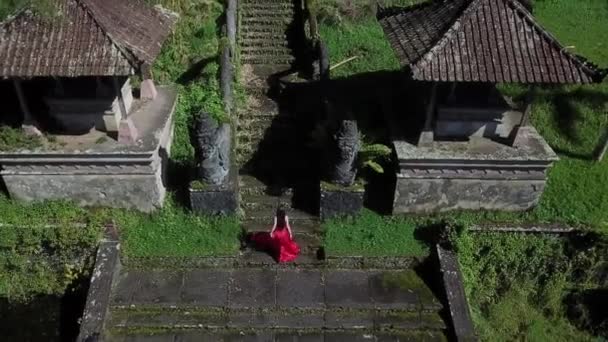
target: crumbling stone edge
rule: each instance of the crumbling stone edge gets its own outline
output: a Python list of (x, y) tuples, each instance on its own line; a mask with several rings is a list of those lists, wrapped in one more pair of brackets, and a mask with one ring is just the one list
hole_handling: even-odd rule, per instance
[(86, 304), (81, 321), (80, 332), (76, 342), (85, 342), (102, 341), (102, 334), (104, 327), (105, 320), (110, 304), (110, 296), (113, 283), (117, 277), (121, 267), (120, 258), (120, 243), (115, 240), (104, 239), (100, 243), (97, 250), (95, 264), (90, 282), (89, 290), (87, 295)]
[(437, 244), (436, 248), (440, 269), (442, 275), (448, 307), (452, 323), (453, 332), (457, 341), (476, 341), (478, 340), (474, 330), (474, 327), (464, 287), (462, 274), (460, 270), (456, 252), (448, 250)]

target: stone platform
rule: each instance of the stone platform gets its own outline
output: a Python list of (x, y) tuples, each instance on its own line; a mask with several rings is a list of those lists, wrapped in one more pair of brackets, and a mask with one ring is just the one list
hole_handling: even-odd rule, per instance
[(177, 98), (177, 89), (166, 87), (158, 87), (158, 97), (151, 101), (140, 103), (134, 103), (134, 109), (130, 116), (139, 133), (139, 139), (132, 145), (124, 145), (111, 138), (94, 131), (80, 136), (57, 136), (60, 148), (0, 152), (0, 174), (10, 196), (16, 199), (26, 201), (69, 199), (83, 206), (101, 206), (136, 209), (145, 212), (149, 212), (162, 205), (166, 191), (164, 178), (173, 135), (173, 114)]
[(406, 341), (414, 339), (424, 341), (444, 341), (446, 325), (439, 313), (443, 307), (432, 292), (413, 270), (335, 269), (291, 269), (262, 267), (256, 268), (157, 270), (123, 269), (114, 286), (109, 315), (105, 324), (105, 339), (113, 341), (350, 341)]
[(542, 194), (546, 183), (547, 173), (552, 163), (559, 158), (533, 127), (527, 126), (520, 129), (515, 143), (511, 146), (481, 137), (473, 137), (468, 141), (436, 141), (427, 146), (417, 146), (405, 141), (393, 141), (399, 162), (393, 209), (393, 213), (428, 213), (462, 209), (469, 210), (494, 210), (517, 211), (530, 209), (537, 204)]

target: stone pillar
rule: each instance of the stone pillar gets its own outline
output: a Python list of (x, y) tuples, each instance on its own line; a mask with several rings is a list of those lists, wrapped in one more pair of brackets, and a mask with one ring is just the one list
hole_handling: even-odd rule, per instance
[(512, 135), (512, 142), (511, 146), (515, 146), (519, 144), (518, 143), (519, 132), (521, 128), (529, 125), (529, 120), (536, 91), (536, 89), (533, 85), (526, 96), (526, 105), (519, 124), (514, 128)]
[(128, 111), (124, 99), (122, 91), (122, 87), (120, 86), (117, 78), (113, 77), (112, 79), (116, 96), (119, 104), (119, 109), (121, 114), (121, 118), (118, 129), (118, 142), (124, 144), (131, 144), (135, 142), (138, 137), (138, 133), (136, 128), (130, 117), (128, 115)]
[(142, 81), (140, 91), (140, 98), (143, 100), (151, 100), (155, 99), (158, 93), (157, 92), (154, 82), (152, 78), (152, 74), (150, 65), (144, 64), (141, 68), (141, 73)]
[(16, 78), (13, 81), (23, 116), (23, 120), (22, 127), (24, 131), (27, 135), (34, 135), (41, 136), (42, 134), (38, 128), (35, 120), (31, 114), (27, 101), (25, 97), (20, 79)]
[(433, 123), (434, 116), (436, 104), (437, 88), (437, 83), (434, 83), (432, 86), (429, 102), (427, 106), (425, 123), (418, 142), (418, 146), (426, 146), (431, 145), (434, 140)]

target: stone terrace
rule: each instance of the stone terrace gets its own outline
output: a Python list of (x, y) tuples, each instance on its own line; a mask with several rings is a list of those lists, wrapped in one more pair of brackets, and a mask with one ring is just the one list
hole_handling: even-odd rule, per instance
[(445, 340), (445, 324), (438, 313), (443, 307), (430, 290), (412, 270), (334, 269), (308, 269), (266, 267), (258, 268), (163, 270), (149, 271), (123, 270), (114, 288), (110, 313), (106, 326), (107, 337), (113, 341), (365, 341)]

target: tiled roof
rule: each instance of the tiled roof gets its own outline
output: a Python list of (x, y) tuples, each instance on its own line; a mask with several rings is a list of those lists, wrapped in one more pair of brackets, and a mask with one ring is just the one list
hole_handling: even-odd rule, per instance
[(160, 51), (161, 46), (176, 21), (176, 15), (151, 7), (138, 0), (55, 0), (58, 16), (41, 17), (25, 9), (0, 25), (0, 78), (19, 77), (53, 76), (60, 77), (126, 75), (132, 74), (144, 63), (151, 64)]
[(581, 57), (574, 55), (536, 22), (530, 13), (516, 0), (446, 0), (429, 2), (406, 8), (393, 8), (379, 10), (379, 21), (386, 35), (403, 66), (410, 66), (413, 79), (426, 81), (467, 82), (558, 83), (587, 83), (600, 82), (606, 75), (606, 70), (601, 70)]

